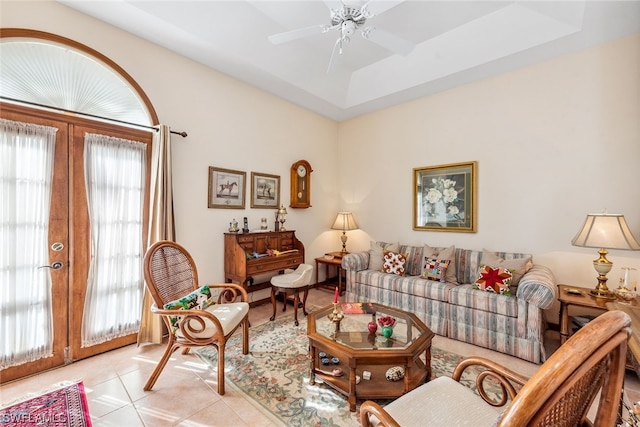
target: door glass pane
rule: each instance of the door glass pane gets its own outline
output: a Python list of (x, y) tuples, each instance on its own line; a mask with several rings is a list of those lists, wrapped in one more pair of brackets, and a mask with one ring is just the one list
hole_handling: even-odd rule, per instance
[(0, 324), (0, 369), (36, 360), (52, 354), (53, 328), (51, 309), (51, 276), (49, 268), (40, 268), (48, 265), (48, 230), (56, 132), (55, 128), (0, 119)]
[(91, 255), (82, 328), (82, 347), (91, 346), (118, 337), (136, 333), (140, 325), (143, 285), (143, 224), (146, 144), (118, 138), (88, 133), (85, 138), (85, 174), (91, 233)]

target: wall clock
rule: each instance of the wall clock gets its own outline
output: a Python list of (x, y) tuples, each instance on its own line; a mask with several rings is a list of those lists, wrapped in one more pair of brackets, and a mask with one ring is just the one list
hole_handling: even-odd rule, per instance
[(304, 160), (300, 160), (291, 165), (291, 192), (290, 207), (295, 208), (308, 208), (311, 206), (310, 201), (310, 177), (312, 170), (308, 161)]

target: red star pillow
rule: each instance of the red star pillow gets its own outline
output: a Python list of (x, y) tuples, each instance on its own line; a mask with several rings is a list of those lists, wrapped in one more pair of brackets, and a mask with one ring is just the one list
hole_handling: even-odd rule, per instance
[(513, 272), (508, 269), (497, 267), (493, 267), (489, 265), (481, 265), (479, 271), (479, 275), (473, 286), (476, 289), (508, 296), (511, 296), (510, 287), (513, 277)]

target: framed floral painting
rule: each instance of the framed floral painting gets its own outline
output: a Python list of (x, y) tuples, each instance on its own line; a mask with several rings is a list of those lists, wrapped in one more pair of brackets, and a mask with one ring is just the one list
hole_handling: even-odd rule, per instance
[(414, 220), (413, 229), (418, 230), (466, 232), (476, 232), (476, 176), (477, 162), (466, 162), (413, 169), (414, 177), (413, 182), (415, 194), (414, 199)]

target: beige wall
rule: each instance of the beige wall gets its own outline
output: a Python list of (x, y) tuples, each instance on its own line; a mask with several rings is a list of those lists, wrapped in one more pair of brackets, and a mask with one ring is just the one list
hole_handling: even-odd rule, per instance
[[(442, 246), (452, 244), (465, 248), (528, 252), (534, 254), (534, 259), (551, 267), (560, 282), (590, 287), (595, 285), (595, 272), (590, 262), (597, 257), (597, 249), (574, 248), (570, 243), (587, 214), (607, 208), (611, 213), (623, 213), (636, 237), (640, 237), (640, 34), (611, 43), (471, 84), (342, 123), (339, 128), (340, 156), (351, 160), (341, 165), (341, 197), (355, 213), (364, 232), (351, 238), (352, 246), (367, 247), (369, 238)], [(468, 161), (478, 161), (478, 232), (473, 234), (417, 231), (412, 230), (412, 168)], [(616, 288), (622, 266), (640, 268), (640, 252), (610, 251), (609, 259), (614, 263), (609, 284)]]
[[(587, 213), (603, 210), (624, 213), (635, 235), (640, 236), (640, 35), (542, 63), (338, 124), (54, 2), (1, 2), (0, 25), (49, 31), (79, 41), (112, 58), (137, 80), (154, 104), (161, 121), (190, 134), (188, 138), (173, 137), (177, 228), (178, 240), (189, 248), (198, 264), (202, 281), (215, 282), (223, 280), (222, 235), (233, 218), (249, 217), (251, 229), (258, 226), (261, 217), (273, 218), (272, 210), (252, 209), (238, 210), (207, 209), (206, 202), (208, 165), (236, 169), (281, 175), (281, 202), (289, 203), (289, 166), (298, 159), (308, 159), (312, 166), (312, 209), (289, 211), (286, 228), (295, 229), (307, 248), (307, 261), (339, 246), (338, 232), (327, 230), (337, 210), (352, 209), (362, 230), (349, 233), (349, 249), (366, 249), (369, 239), (394, 240), (413, 244), (456, 245), (464, 248), (532, 252), (536, 260), (551, 267), (561, 283), (594, 286), (595, 272), (590, 264), (597, 250), (572, 247), (570, 243)], [(412, 231), (412, 168), (473, 160), (478, 162), (478, 232), (473, 234)], [(640, 252), (610, 251), (610, 258), (614, 263), (610, 283), (615, 286), (622, 266), (640, 267)], [(558, 316), (555, 308), (548, 313), (551, 320)]]

